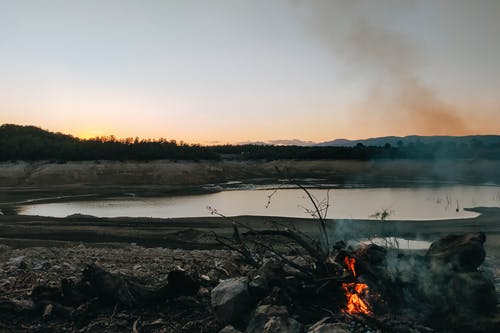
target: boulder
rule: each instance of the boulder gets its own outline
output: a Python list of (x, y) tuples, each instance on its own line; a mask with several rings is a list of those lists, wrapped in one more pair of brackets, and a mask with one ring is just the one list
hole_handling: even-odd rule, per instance
[(268, 260), (262, 264), (262, 266), (258, 269), (257, 274), (263, 278), (267, 283), (269, 287), (282, 286), (284, 282), (285, 278), (285, 274), (283, 264), (275, 260)]
[(263, 305), (257, 307), (244, 333), (301, 333), (303, 329), (302, 324), (294, 319), (289, 317), (289, 314), (285, 306)]
[(382, 263), (385, 259), (387, 254), (387, 249), (381, 246), (374, 244), (365, 244), (358, 248), (355, 254), (355, 256), (359, 259), (374, 265)]
[(212, 290), (211, 295), (211, 304), (218, 322), (223, 325), (232, 324), (237, 323), (243, 319), (255, 304), (255, 299), (250, 295), (248, 285), (248, 279), (245, 277), (240, 277), (238, 278), (233, 278), (223, 281)]
[(22, 256), (13, 257), (11, 258), (7, 261), (7, 265), (12, 266), (10, 267), (20, 269), (24, 269), (28, 268), (28, 265), (26, 261), (26, 256), (22, 255)]
[(493, 282), (488, 279), (480, 272), (467, 272), (465, 273), (458, 273), (453, 276), (448, 285), (448, 304), (452, 312), (466, 312), (478, 314), (491, 314), (496, 311), (497, 297)]
[(250, 293), (254, 296), (258, 298), (261, 298), (266, 296), (266, 295), (269, 291), (269, 287), (268, 283), (266, 279), (260, 275), (257, 275), (253, 277), (249, 283)]
[(432, 262), (434, 267), (438, 269), (442, 269), (444, 265), (451, 268), (455, 271), (464, 272), (473, 271), (484, 261), (485, 257), (484, 243), (486, 238), (483, 232), (471, 233), (460, 235), (449, 235), (432, 243), (426, 255)]

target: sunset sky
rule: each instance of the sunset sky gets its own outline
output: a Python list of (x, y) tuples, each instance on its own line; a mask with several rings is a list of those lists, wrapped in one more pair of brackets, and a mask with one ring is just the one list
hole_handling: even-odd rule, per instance
[(389, 0), (368, 1), (232, 0), (156, 0), (59, 0), (0, 0), (0, 123), (29, 124), (82, 137), (111, 134), (120, 137), (166, 138), (206, 144), (279, 139), (299, 139), (319, 142), (339, 138), (354, 139), (390, 135), (431, 135), (500, 134), (500, 0), (431, 0), (411, 1)]

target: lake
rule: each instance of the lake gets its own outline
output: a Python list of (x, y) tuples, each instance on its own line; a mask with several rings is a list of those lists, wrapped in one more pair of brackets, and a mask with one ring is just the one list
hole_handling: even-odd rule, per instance
[[(273, 191), (274, 186), (256, 186), (247, 184), (215, 193), (154, 198), (132, 197), (81, 201), (32, 204), (21, 207), (20, 214), (62, 217), (77, 213), (102, 217), (118, 217), (122, 216), (139, 217), (156, 217), (161, 218), (211, 216), (211, 211), (206, 207), (211, 207), (226, 216), (249, 215), (300, 217), (311, 217), (307, 210), (313, 208), (302, 189), (286, 188)], [(468, 218), (476, 217), (478, 214), (462, 209), (482, 206), (487, 207), (500, 207), (500, 186), (491, 186), (448, 185), (446, 186), (427, 186), (399, 188), (382, 187), (378, 188), (354, 188), (310, 189), (311, 194), (320, 200), (330, 199), (328, 218), (345, 219), (377, 219), (376, 213), (388, 212), (387, 220), (422, 220)]]

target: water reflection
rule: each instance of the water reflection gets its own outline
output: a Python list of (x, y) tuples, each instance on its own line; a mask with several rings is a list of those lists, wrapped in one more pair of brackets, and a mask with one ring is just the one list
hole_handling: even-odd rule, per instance
[[(134, 217), (183, 217), (210, 216), (208, 205), (227, 216), (246, 215), (255, 215), (301, 217), (310, 217), (305, 210), (312, 207), (303, 190), (287, 188), (278, 190), (272, 197), (270, 205), (266, 208), (268, 196), (274, 191), (269, 187), (264, 189), (231, 190), (208, 194), (158, 198), (147, 198), (129, 197), (125, 199), (110, 199), (94, 201), (81, 201), (27, 205), (22, 208), (21, 214), (62, 217), (77, 213), (105, 217), (129, 216)], [(500, 207), (500, 188), (496, 186), (461, 186), (452, 186), (408, 188), (345, 188), (328, 190), (331, 203), (328, 218), (357, 219), (417, 220), (467, 218), (478, 216), (473, 212), (466, 211), (462, 208), (479, 206), (492, 207)], [(311, 193), (320, 200), (327, 197), (326, 189), (311, 189)], [(388, 214), (377, 214), (385, 211)]]

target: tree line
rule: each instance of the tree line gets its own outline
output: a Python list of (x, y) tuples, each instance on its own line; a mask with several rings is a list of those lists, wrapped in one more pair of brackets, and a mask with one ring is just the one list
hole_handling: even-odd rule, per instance
[(177, 160), (219, 160), (224, 159), (247, 160), (268, 160), (289, 159), (304, 160), (327, 159), (361, 160), (382, 159), (416, 159), (421, 160), (444, 159), (500, 159), (500, 144), (486, 144), (475, 139), (469, 143), (440, 142), (426, 143), (415, 142), (406, 145), (400, 144), (393, 146), (388, 143), (382, 146), (366, 146), (359, 143), (352, 147), (342, 147), (253, 145), (230, 145), (204, 146), (196, 144), (190, 144), (164, 139), (144, 139), (134, 138), (118, 139), (112, 136), (98, 137), (91, 139), (82, 139), (60, 133), (54, 133), (32, 126), (23, 126), (7, 124), (0, 126), (0, 161), (35, 160), (47, 160), (59, 162), (85, 160), (118, 160), (123, 161), (130, 160), (145, 161), (162, 159)]

